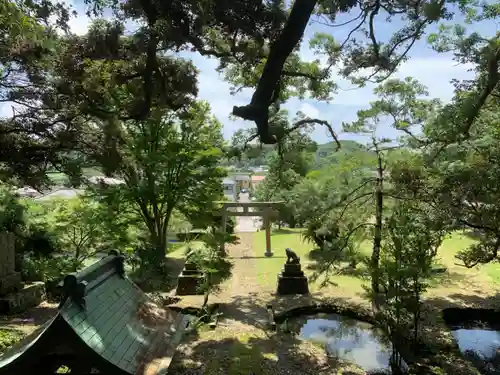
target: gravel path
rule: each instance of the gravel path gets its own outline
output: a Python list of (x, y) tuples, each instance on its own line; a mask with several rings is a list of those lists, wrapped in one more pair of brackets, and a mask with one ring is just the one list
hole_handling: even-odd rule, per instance
[(238, 330), (250, 330), (256, 327), (264, 328), (266, 324), (267, 315), (264, 304), (258, 304), (259, 298), (262, 291), (257, 280), (258, 275), (255, 266), (254, 258), (253, 233), (239, 233), (240, 240), (239, 244), (229, 246), (228, 251), (229, 257), (233, 262), (232, 277), (224, 288), (219, 298), (226, 303), (220, 308), (224, 318), (220, 323), (223, 326), (227, 327), (231, 326)]
[[(293, 374), (300, 375), (313, 374), (322, 375), (338, 373), (354, 375), (360, 372), (342, 372), (342, 368), (352, 370), (351, 366), (345, 367), (337, 362), (333, 363), (322, 348), (288, 334), (273, 333), (267, 330), (267, 313), (265, 306), (272, 298), (269, 292), (263, 291), (259, 282), (254, 258), (253, 233), (239, 233), (240, 243), (228, 246), (228, 254), (234, 263), (231, 279), (223, 286), (220, 294), (211, 298), (213, 302), (220, 302), (222, 317), (215, 329), (203, 329), (184, 338), (183, 342), (178, 348), (170, 368), (171, 373), (181, 375), (220, 375), (234, 374), (239, 375), (276, 375)], [(183, 303), (187, 302), (183, 296)]]

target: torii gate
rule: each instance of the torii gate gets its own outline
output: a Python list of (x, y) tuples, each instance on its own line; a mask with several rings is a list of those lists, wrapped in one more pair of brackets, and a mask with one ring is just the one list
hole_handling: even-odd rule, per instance
[[(224, 234), (226, 231), (227, 217), (248, 217), (255, 216), (263, 218), (266, 234), (266, 247), (265, 256), (270, 258), (273, 254), (271, 250), (271, 217), (275, 215), (277, 210), (284, 202), (280, 201), (272, 202), (228, 202), (222, 201), (217, 203), (222, 205), (220, 212), (222, 218), (221, 229)], [(224, 242), (221, 242), (221, 251), (225, 251)], [(243, 211), (231, 210), (230, 209), (238, 208), (242, 207)], [(251, 208), (259, 208), (262, 210), (256, 211), (252, 211)]]

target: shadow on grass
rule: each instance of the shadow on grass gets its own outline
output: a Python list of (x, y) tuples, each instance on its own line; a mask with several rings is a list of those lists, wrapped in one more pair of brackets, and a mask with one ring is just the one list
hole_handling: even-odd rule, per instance
[(275, 235), (290, 234), (300, 234), (300, 231), (295, 230), (295, 231), (291, 229), (282, 228), (280, 229), (273, 229), (271, 233), (271, 236)]
[(431, 298), (426, 300), (426, 304), (432, 307), (436, 312), (441, 311), (447, 308), (479, 308), (500, 310), (500, 293), (490, 296), (471, 295), (459, 293), (454, 293), (449, 295), (448, 295), (446, 299), (440, 298)]
[(429, 281), (429, 286), (433, 288), (444, 287), (450, 287), (458, 284), (464, 281), (467, 277), (467, 275), (453, 270), (446, 269), (439, 267), (433, 274)]
[(478, 241), (484, 238), (484, 234), (482, 231), (476, 230), (466, 230), (462, 233), (468, 238)]
[[(246, 296), (234, 296), (229, 303), (221, 303), (219, 310), (223, 315), (223, 321), (236, 321), (260, 329), (267, 329), (270, 323), (267, 308), (270, 304), (275, 313), (280, 313), (295, 308), (324, 303), (329, 303), (337, 305), (341, 308), (355, 306), (355, 308), (363, 309), (363, 307), (354, 304), (346, 299), (340, 298), (326, 298), (321, 294), (291, 295), (281, 296), (275, 295), (270, 298), (264, 298), (257, 293), (250, 293)], [(367, 310), (362, 310), (365, 315)]]
[(57, 308), (57, 304), (43, 303), (35, 307), (30, 308), (23, 312), (18, 314), (6, 315), (0, 315), (0, 329), (10, 326), (29, 325), (33, 325), (37, 326), (41, 325), (49, 320), (55, 316), (58, 312)]
[[(177, 351), (168, 373), (177, 374), (199, 374), (212, 375), (219, 374), (244, 375), (271, 374), (275, 375), (282, 374), (335, 374), (337, 369), (341, 368), (342, 364), (332, 358), (328, 358), (321, 349), (305, 343), (294, 336), (285, 334), (258, 334), (245, 332), (235, 333), (235, 337), (224, 337), (205, 340), (194, 343), (192, 338), (186, 337), (191, 343), (186, 344), (187, 350)], [(362, 374), (364, 372), (342, 372), (346, 375)], [(218, 335), (216, 331), (210, 337)]]
[[(310, 251), (307, 257), (310, 261), (307, 265), (306, 268), (311, 271), (318, 277), (323, 273), (325, 273), (325, 264), (332, 264), (331, 269), (331, 274), (336, 275), (349, 276), (358, 278), (362, 278), (368, 274), (365, 265), (366, 261), (360, 258), (356, 260), (354, 265), (350, 264), (348, 259), (345, 256), (344, 259), (339, 259), (332, 262), (332, 252), (324, 251), (317, 248)], [(333, 267), (337, 267), (337, 270), (333, 271)]]
[[(443, 316), (443, 310), (447, 309), (466, 309), (471, 308), (488, 309), (500, 308), (500, 294), (489, 297), (485, 297), (456, 293), (448, 295), (446, 298), (435, 297), (425, 299), (421, 316), (421, 336), (428, 345), (429, 355), (432, 364), (437, 364), (440, 368), (447, 369), (445, 373), (464, 374), (479, 374), (473, 363), (460, 353), (458, 345), (453, 336), (451, 329), (447, 324)], [(466, 310), (462, 313), (458, 312), (459, 316), (454, 318), (459, 318), (462, 314), (464, 326), (469, 317)]]

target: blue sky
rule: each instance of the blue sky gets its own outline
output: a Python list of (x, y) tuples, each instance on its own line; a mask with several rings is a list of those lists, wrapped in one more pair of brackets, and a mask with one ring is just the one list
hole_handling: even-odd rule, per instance
[[(427, 45), (425, 39), (416, 43), (410, 55), (411, 59), (400, 67), (394, 76), (398, 78), (412, 76), (428, 87), (431, 97), (438, 98), (446, 102), (450, 100), (453, 94), (453, 87), (450, 82), (453, 79), (468, 79), (474, 75), (469, 71), (470, 66), (457, 64), (449, 54), (439, 54), (435, 52)], [(199, 79), (199, 98), (208, 101), (211, 105), (213, 113), (224, 125), (224, 136), (229, 139), (236, 130), (254, 126), (254, 124), (243, 120), (231, 120), (229, 116), (234, 105), (243, 105), (248, 103), (251, 97), (252, 90), (246, 89), (234, 96), (230, 96), (230, 85), (222, 80), (216, 71), (217, 61), (203, 57), (191, 52), (189, 56), (200, 70)], [(329, 103), (307, 100), (300, 101), (296, 99), (290, 100), (285, 106), (292, 116), (299, 110), (312, 117), (329, 121), (338, 132), (343, 121), (348, 122), (356, 119), (356, 114), (358, 110), (368, 107), (370, 100), (374, 99), (372, 92), (374, 85), (368, 85), (361, 89), (357, 89), (344, 80), (338, 79), (339, 91)], [(337, 40), (342, 41), (349, 31), (350, 24), (344, 27), (333, 28), (312, 20), (307, 27), (303, 44), (301, 48), (301, 55), (304, 60), (313, 60), (322, 56), (315, 56), (308, 46), (309, 39), (317, 32), (332, 33)], [(377, 38), (382, 41), (386, 40), (395, 32), (402, 28), (403, 22), (396, 20), (390, 23), (386, 22), (384, 16), (380, 16), (376, 26)], [(70, 24), (72, 31), (78, 34), (85, 34), (90, 20), (82, 13), (83, 5), (79, 2), (73, 4), (80, 16), (71, 20)], [(491, 34), (499, 30), (499, 26), (491, 21), (469, 27), (470, 31), (476, 31), (482, 34)], [(323, 127), (317, 127), (311, 134), (314, 140), (323, 143), (331, 140)], [(381, 135), (393, 137), (398, 134), (387, 126), (381, 129)], [(339, 23), (352, 19), (357, 13), (341, 15), (338, 19)], [(340, 133), (340, 138), (362, 140), (358, 137)], [(450, 22), (456, 23), (464, 21), (458, 17)], [(429, 27), (428, 32), (434, 32), (437, 26)], [(6, 108), (0, 108), (1, 114), (6, 114)]]

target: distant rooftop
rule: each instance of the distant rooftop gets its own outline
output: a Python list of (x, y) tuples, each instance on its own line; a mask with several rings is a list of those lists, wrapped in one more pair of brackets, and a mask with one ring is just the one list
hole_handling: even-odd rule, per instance
[(251, 179), (254, 183), (255, 182), (261, 181), (265, 179), (265, 176), (261, 175), (255, 175), (251, 177)]
[(223, 179), (223, 184), (230, 185), (230, 184), (233, 185), (236, 183), (234, 179), (226, 178)]

